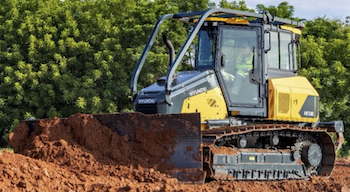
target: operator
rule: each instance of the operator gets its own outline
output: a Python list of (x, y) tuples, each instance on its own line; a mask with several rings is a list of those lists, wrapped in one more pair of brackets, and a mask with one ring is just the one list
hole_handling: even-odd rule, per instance
[(225, 56), (225, 62), (223, 67), (221, 70), (221, 72), (225, 81), (234, 81), (236, 75), (238, 74), (244, 77), (248, 75), (250, 70), (252, 69), (253, 55), (253, 46), (247, 41), (233, 43), (232, 40), (228, 40), (230, 41), (225, 42), (222, 47), (222, 52)]
[(240, 46), (240, 55), (238, 56), (236, 64), (237, 68), (237, 74), (239, 74), (245, 77), (246, 76), (249, 74), (249, 70), (251, 70), (253, 66), (253, 54), (254, 54), (252, 45), (250, 45), (248, 41), (244, 41)]

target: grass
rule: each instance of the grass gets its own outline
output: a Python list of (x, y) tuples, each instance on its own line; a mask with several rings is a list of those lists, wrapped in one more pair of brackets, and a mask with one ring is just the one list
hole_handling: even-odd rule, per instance
[(6, 150), (13, 153), (14, 152), (12, 148), (8, 147), (4, 147), (6, 148), (0, 148), (0, 152), (4, 152), (2, 151)]

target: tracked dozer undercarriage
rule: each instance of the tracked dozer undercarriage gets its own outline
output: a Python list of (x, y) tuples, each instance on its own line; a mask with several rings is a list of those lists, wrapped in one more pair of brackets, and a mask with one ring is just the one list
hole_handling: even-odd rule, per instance
[[(142, 137), (159, 141), (159, 147), (167, 151), (159, 161), (155, 161), (151, 166), (159, 170), (173, 175), (182, 181), (202, 183), (205, 179), (230, 180), (262, 180), (307, 179), (312, 175), (329, 176), (333, 170), (336, 150), (343, 144), (343, 121), (319, 122), (319, 95), (306, 78), (297, 76), (297, 69), (301, 66), (299, 36), (304, 25), (299, 22), (273, 17), (267, 11), (261, 14), (225, 9), (212, 9), (201, 12), (162, 15), (157, 22), (136, 67), (131, 80), (131, 89), (136, 111), (140, 113), (93, 115), (101, 124), (130, 139), (134, 146), (147, 146), (147, 141), (138, 139)], [(179, 21), (192, 26), (190, 33), (182, 48), (176, 55), (170, 40), (164, 34), (163, 39), (169, 50), (170, 65), (166, 76), (159, 78), (156, 83), (138, 91), (138, 78), (163, 22), (169, 19)], [(177, 71), (179, 64), (188, 59), (195, 62), (193, 71)], [(183, 59), (187, 51), (196, 46), (195, 57)], [(28, 129), (35, 129), (37, 121), (28, 121)], [(168, 140), (164, 140), (164, 134), (171, 134)], [(145, 153), (150, 150), (145, 147)]]
[(248, 125), (244, 126), (220, 128), (221, 129), (203, 131), (203, 141), (209, 145), (204, 145), (205, 155), (205, 162), (208, 162), (207, 166), (210, 170), (211, 177), (218, 179), (251, 180), (269, 180), (292, 179), (305, 179), (312, 175), (328, 176), (332, 172), (335, 158), (335, 151), (333, 143), (325, 128), (300, 127), (286, 124), (259, 124), (257, 125)]

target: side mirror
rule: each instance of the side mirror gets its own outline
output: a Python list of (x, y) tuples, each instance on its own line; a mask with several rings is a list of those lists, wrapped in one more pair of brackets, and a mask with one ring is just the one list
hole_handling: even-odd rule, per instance
[(222, 54), (221, 57), (221, 59), (220, 63), (221, 61), (221, 66), (224, 67), (226, 62), (226, 58), (225, 54)]

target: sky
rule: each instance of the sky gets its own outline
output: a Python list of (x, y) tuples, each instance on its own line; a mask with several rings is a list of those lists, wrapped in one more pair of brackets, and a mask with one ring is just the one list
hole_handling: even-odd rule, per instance
[[(272, 5), (277, 7), (281, 2), (286, 1), (291, 5), (294, 6), (294, 13), (293, 17), (304, 18), (308, 20), (312, 20), (316, 18), (325, 16), (330, 19), (338, 19), (344, 21), (347, 16), (350, 16), (350, 0), (289, 0), (244, 0), (248, 8), (255, 9), (257, 4), (262, 4), (267, 7)], [(220, 0), (209, 0), (215, 2), (217, 6)], [(228, 0), (229, 3), (235, 0)], [(237, 3), (240, 0), (236, 0)]]

